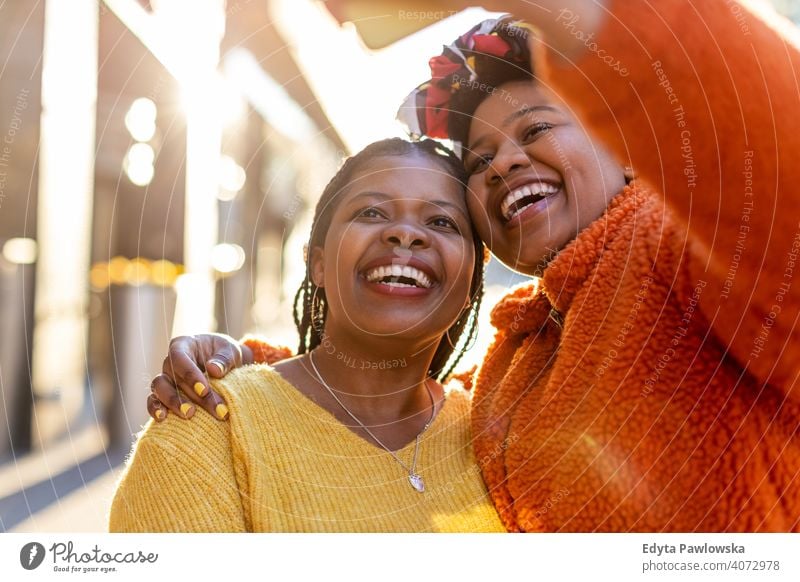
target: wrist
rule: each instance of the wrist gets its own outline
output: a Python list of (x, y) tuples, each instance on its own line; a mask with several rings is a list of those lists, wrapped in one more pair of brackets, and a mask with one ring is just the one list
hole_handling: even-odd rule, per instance
[(607, 13), (606, 7), (611, 0), (540, 0), (534, 3), (526, 1), (483, 0), (483, 8), (495, 12), (507, 12), (533, 26), (539, 31), (544, 42), (551, 50), (567, 59), (579, 58), (586, 49), (586, 41), (599, 33), (603, 26)]

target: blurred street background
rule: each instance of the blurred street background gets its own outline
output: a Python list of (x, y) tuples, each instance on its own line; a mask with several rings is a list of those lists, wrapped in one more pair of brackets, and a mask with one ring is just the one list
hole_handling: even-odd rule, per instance
[[(302, 251), (316, 199), (345, 156), (380, 138), (404, 134), (393, 118), (397, 107), (410, 89), (429, 77), (427, 62), (444, 45), (488, 14), (477, 8), (455, 14), (376, 52), (364, 47), (353, 28), (340, 28), (319, 2), (305, 0), (0, 0), (0, 489), (0, 531), (61, 532), (104, 531), (113, 487), (134, 435), (147, 420), (145, 401), (151, 378), (159, 373), (170, 336), (215, 331), (237, 337), (254, 332), (293, 348), (296, 344), (290, 304), (304, 269)], [(493, 263), (489, 267), (480, 338), (462, 367), (476, 363), (492, 336), (486, 313), (507, 287), (524, 279)], [(800, 1), (774, 1), (776, 8), (800, 23)]]

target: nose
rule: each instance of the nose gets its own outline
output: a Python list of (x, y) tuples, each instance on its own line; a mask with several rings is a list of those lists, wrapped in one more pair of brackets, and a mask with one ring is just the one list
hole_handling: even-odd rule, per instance
[(491, 162), (490, 166), (486, 174), (486, 179), (490, 185), (495, 185), (505, 180), (513, 173), (517, 170), (529, 167), (531, 165), (531, 161), (524, 148), (515, 143), (509, 141), (499, 148)]
[(384, 229), (383, 236), (383, 241), (392, 246), (406, 249), (419, 248), (426, 248), (429, 244), (429, 235), (427, 230), (414, 223), (407, 221), (398, 221), (390, 224)]

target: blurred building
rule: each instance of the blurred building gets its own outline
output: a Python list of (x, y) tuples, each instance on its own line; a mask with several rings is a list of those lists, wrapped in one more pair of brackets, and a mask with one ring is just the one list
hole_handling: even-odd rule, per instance
[[(126, 449), (145, 418), (143, 403), (150, 377), (159, 372), (171, 335), (213, 330), (238, 336), (250, 330), (285, 324), (282, 313), (285, 243), (346, 150), (268, 15), (268, 2), (208, 0), (76, 0), (33, 3), (13, 0), (0, 4), (0, 298), (0, 460), (10, 460), (78, 433), (85, 426), (103, 426), (103, 438)], [(255, 304), (256, 290), (267, 293), (272, 301)]]

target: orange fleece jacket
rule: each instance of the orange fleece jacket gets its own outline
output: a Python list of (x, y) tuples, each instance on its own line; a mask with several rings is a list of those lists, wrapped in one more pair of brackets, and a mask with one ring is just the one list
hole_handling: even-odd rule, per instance
[[(800, 206), (793, 200), (800, 181), (800, 128), (800, 58), (797, 47), (739, 4), (722, 0), (666, 0), (652, 4), (619, 0), (611, 3), (606, 24), (577, 63), (566, 63), (545, 52), (539, 53), (537, 73), (579, 111), (580, 119), (664, 196), (651, 194), (642, 187), (630, 187), (612, 201), (605, 215), (584, 231), (547, 266), (538, 289), (528, 286), (515, 290), (492, 311), (497, 335), (477, 378), (473, 406), (475, 448), (487, 484), (506, 526), (513, 531), (787, 531), (800, 529), (800, 409), (798, 383), (800, 344), (797, 321), (800, 307)], [(581, 24), (563, 12), (560, 20), (577, 35)]]
[(800, 85), (798, 45), (789, 43), (790, 28), (775, 21), (769, 24), (735, 2), (723, 0), (665, 0), (652, 4), (619, 0), (611, 2), (603, 31), (589, 39), (565, 12), (560, 21), (589, 48), (577, 63), (565, 64), (543, 50), (537, 63), (538, 76), (557, 90), (578, 112), (581, 120), (623, 160), (630, 160), (641, 178), (662, 195), (640, 186), (629, 187), (612, 201), (606, 214), (587, 228), (548, 266), (538, 288), (527, 286), (514, 290), (492, 312), (497, 335), (477, 378), (473, 400), (473, 431), (476, 454), (498, 511), (510, 531), (797, 531), (800, 527), (800, 340), (797, 323), (800, 312), (800, 213), (793, 199), (800, 177)]

